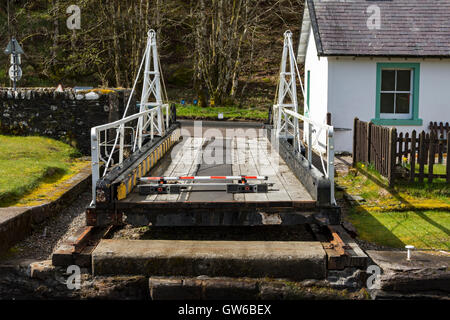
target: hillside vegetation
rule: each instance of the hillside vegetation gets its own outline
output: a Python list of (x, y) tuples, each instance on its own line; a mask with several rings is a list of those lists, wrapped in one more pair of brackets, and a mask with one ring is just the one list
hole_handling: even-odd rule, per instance
[[(15, 35), (25, 51), (22, 64), (24, 75), (19, 86), (57, 86), (60, 82), (65, 86), (78, 85), (112, 87), (131, 87), (142, 57), (148, 30), (152, 28), (157, 31), (159, 48), (169, 99), (174, 101), (198, 99), (201, 106), (207, 105), (210, 99), (214, 99), (216, 106), (233, 106), (251, 108), (267, 109), (274, 99), (283, 43), (283, 32), (289, 28), (294, 34), (294, 41), (297, 46), (303, 8), (303, 0), (165, 0), (89, 0), (75, 1), (81, 10), (81, 30), (69, 30), (65, 24), (70, 15), (65, 10), (75, 2), (68, 0), (10, 0), (0, 3), (0, 44), (6, 47), (10, 36)], [(0, 86), (10, 86), (7, 71), (9, 67), (9, 56), (0, 55)], [(10, 18), (8, 24), (8, 1)]]

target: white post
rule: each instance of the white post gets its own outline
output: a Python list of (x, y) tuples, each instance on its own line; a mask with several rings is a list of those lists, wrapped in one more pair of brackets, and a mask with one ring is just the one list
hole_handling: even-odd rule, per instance
[(124, 155), (124, 138), (125, 131), (124, 124), (120, 126), (118, 130), (119, 130), (120, 139), (119, 156), (119, 164), (121, 164), (123, 163)]
[(307, 158), (309, 165), (310, 169), (312, 166), (312, 130), (312, 125), (309, 121), (307, 126), (308, 130), (308, 149)]
[(330, 182), (330, 188), (331, 192), (330, 197), (331, 204), (336, 205), (335, 195), (334, 176), (334, 153), (335, 155), (334, 148), (334, 130), (331, 126), (328, 130), (327, 152), (328, 158), (327, 164), (327, 168), (328, 178)]
[(412, 251), (415, 247), (411, 245), (406, 245), (405, 247), (407, 250), (407, 261), (411, 261), (411, 249)]
[(100, 150), (99, 149), (99, 144), (97, 132), (95, 128), (91, 128), (91, 150), (92, 178), (92, 204), (94, 204), (95, 206), (96, 200), (96, 184), (100, 177), (99, 155)]

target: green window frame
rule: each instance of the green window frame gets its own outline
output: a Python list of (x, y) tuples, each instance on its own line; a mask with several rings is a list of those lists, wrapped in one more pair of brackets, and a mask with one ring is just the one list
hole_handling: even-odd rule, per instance
[[(376, 86), (376, 107), (375, 118), (371, 120), (374, 124), (383, 125), (419, 125), (419, 126), (423, 124), (423, 120), (419, 118), (419, 103), (420, 81), (420, 63), (377, 63)], [(381, 94), (382, 69), (411, 69), (413, 73), (413, 88), (412, 107), (412, 119), (382, 119), (380, 116)]]

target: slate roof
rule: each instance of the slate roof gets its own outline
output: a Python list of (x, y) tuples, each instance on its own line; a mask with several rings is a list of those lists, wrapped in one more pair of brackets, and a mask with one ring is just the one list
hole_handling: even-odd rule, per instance
[[(450, 57), (450, 0), (315, 0), (306, 0), (308, 6), (316, 44), (319, 56), (391, 56), (432, 57)], [(367, 25), (368, 19), (374, 11), (367, 13), (367, 8), (372, 5), (380, 7), (381, 19), (380, 29), (369, 29)]]

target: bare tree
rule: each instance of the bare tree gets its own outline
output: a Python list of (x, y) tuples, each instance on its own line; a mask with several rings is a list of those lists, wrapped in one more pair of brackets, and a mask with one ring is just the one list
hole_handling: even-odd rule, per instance
[[(195, 82), (205, 84), (209, 94), (217, 104), (222, 104), (228, 99), (233, 100), (237, 97), (239, 79), (243, 64), (251, 63), (254, 48), (255, 30), (259, 27), (260, 17), (269, 13), (272, 7), (278, 4), (278, 0), (268, 7), (263, 0), (200, 0), (199, 5), (195, 7), (197, 21), (193, 27), (195, 34)], [(244, 55), (244, 51), (251, 54)], [(198, 90), (202, 86), (196, 86)]]

